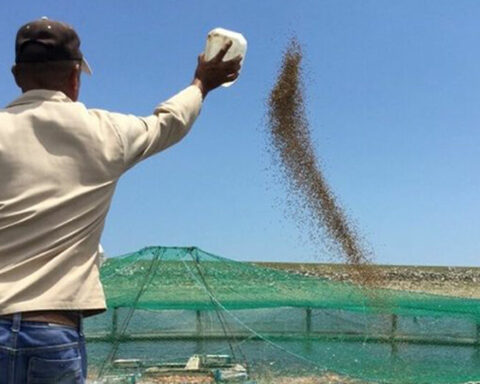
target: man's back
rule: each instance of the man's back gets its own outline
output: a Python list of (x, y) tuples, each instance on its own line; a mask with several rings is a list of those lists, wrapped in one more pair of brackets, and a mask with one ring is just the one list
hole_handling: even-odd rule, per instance
[(174, 144), (186, 135), (200, 111), (202, 100), (201, 91), (195, 86), (190, 86), (157, 107), (152, 115), (143, 117), (86, 109), (83, 104), (71, 100), (63, 92), (44, 90), (30, 90), (0, 112), (0, 166), (3, 182), (0, 192), (0, 315), (22, 311), (55, 310), (81, 310), (87, 315), (105, 309), (105, 300), (99, 279), (97, 250), (105, 219), (118, 178), (128, 169), (138, 162)]
[(29, 91), (0, 113), (0, 168), (2, 172), (2, 187), (0, 191), (0, 305), (0, 313), (14, 313), (20, 304), (22, 311), (29, 310), (29, 300), (34, 300), (34, 310), (49, 308), (61, 309), (100, 308), (104, 306), (103, 295), (98, 282), (96, 259), (96, 252), (101, 232), (117, 179), (124, 169), (123, 156), (118, 138), (109, 124), (102, 124), (98, 114), (89, 112), (81, 103), (74, 103), (61, 92), (41, 90)]

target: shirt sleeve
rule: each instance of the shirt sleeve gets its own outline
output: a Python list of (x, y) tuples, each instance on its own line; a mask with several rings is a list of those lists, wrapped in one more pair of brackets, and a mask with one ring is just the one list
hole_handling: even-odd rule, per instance
[(140, 161), (177, 143), (187, 134), (200, 112), (202, 104), (202, 94), (198, 87), (192, 85), (188, 87), (168, 100), (157, 106), (152, 115), (145, 117), (139, 117), (132, 115), (127, 115), (114, 113), (110, 113), (109, 118), (114, 128), (122, 146), (125, 170), (131, 167)]

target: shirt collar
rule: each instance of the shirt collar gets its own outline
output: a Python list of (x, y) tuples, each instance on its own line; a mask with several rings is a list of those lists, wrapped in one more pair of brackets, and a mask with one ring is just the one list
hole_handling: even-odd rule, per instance
[(28, 104), (45, 101), (64, 102), (72, 102), (72, 100), (62, 92), (53, 90), (37, 89), (33, 89), (35, 90), (30, 90), (24, 93), (18, 98), (6, 106), (8, 108), (21, 105)]

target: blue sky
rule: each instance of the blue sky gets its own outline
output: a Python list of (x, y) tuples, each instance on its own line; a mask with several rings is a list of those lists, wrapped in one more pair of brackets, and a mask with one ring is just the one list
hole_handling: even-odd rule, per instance
[(192, 132), (181, 143), (132, 169), (120, 180), (101, 242), (111, 256), (121, 254), (149, 245), (193, 245), (236, 260), (335, 261), (323, 248), (311, 243), (305, 231), (284, 210), (285, 189), (274, 181), (266, 148), (265, 102), (276, 76), (282, 52), (293, 33), (304, 47), (308, 111), (315, 147), (326, 176), (337, 197), (375, 255), (376, 263), (480, 266), (480, 21), (480, 1), (319, 1), (131, 1), (29, 1), (13, 3), (4, 8), (0, 46), (0, 101), (3, 106), (20, 94), (9, 73), (14, 59), (14, 35), (21, 24), (44, 15), (71, 23), (81, 37), (83, 50), (95, 74), (82, 80), (81, 101), (90, 107), (141, 115), (150, 114), (154, 106), (190, 83), (199, 53), (203, 50), (207, 32), (218, 26), (242, 32), (250, 44), (241, 77), (234, 86), (210, 93)]

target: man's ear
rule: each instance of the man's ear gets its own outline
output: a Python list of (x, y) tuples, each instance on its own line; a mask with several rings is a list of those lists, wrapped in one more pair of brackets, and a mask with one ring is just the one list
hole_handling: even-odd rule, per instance
[(70, 73), (69, 80), (68, 78), (69, 84), (69, 88), (73, 94), (69, 95), (72, 99), (73, 101), (77, 101), (78, 99), (80, 87), (80, 78), (81, 72), (80, 65), (75, 65)]
[(21, 88), (20, 83), (19, 85), (18, 73), (18, 69), (16, 65), (14, 65), (11, 67), (11, 71), (13, 76), (15, 80), (15, 82), (17, 85), (17, 86)]

